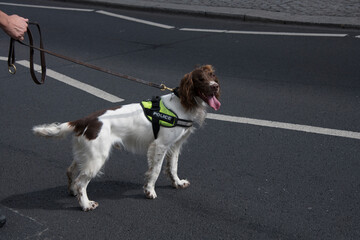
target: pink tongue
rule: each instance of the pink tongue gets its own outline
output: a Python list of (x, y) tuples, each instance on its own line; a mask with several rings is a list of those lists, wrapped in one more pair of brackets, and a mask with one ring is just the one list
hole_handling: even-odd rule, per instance
[(214, 109), (214, 110), (218, 110), (220, 108), (221, 104), (215, 96), (214, 94), (213, 96), (209, 96), (208, 99), (208, 105)]

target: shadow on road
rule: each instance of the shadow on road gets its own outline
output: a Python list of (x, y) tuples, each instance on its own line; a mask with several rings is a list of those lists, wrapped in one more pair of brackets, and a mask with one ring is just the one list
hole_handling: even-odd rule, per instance
[[(1, 204), (7, 207), (17, 209), (27, 209), (64, 210), (80, 210), (75, 197), (68, 195), (67, 186), (58, 186), (58, 187), (46, 189), (38, 191), (14, 195), (6, 198), (1, 201)], [(144, 195), (141, 190), (143, 185), (129, 182), (107, 181), (94, 181), (89, 184), (88, 191), (89, 198), (92, 198), (99, 201), (102, 199), (122, 199), (126, 198), (139, 199), (145, 199)], [(132, 190), (137, 190), (139, 194), (127, 194), (125, 193)]]

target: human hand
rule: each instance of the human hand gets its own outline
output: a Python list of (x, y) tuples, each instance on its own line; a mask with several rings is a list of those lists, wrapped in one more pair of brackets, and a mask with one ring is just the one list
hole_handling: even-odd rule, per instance
[(12, 15), (7, 17), (7, 23), (4, 27), (4, 31), (11, 37), (17, 40), (24, 40), (24, 35), (27, 30), (28, 24), (28, 19), (26, 19), (17, 15)]

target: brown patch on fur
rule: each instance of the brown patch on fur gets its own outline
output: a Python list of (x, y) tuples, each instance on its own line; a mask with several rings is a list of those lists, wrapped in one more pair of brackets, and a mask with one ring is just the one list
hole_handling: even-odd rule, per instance
[(69, 125), (73, 126), (75, 131), (78, 137), (79, 136), (84, 135), (88, 140), (92, 140), (97, 138), (98, 134), (100, 131), (103, 123), (98, 120), (98, 117), (102, 115), (106, 112), (106, 110), (102, 110), (94, 113), (86, 117), (85, 118), (70, 122)]
[[(210, 65), (204, 65), (197, 68), (191, 72), (186, 74), (181, 81), (179, 89), (179, 93), (182, 105), (188, 110), (190, 110), (196, 107), (197, 103), (195, 99), (196, 96), (199, 96), (199, 94), (203, 94), (207, 96), (215, 94), (216, 98), (220, 99), (220, 93), (219, 89), (220, 89), (218, 78), (216, 77), (214, 68)], [(217, 82), (217, 91), (213, 91), (215, 89), (208, 84), (212, 81)]]
[(121, 105), (120, 107), (116, 107), (109, 109), (99, 111), (92, 114), (82, 119), (77, 120), (75, 121), (69, 122), (69, 125), (74, 127), (74, 131), (76, 132), (76, 136), (80, 136), (83, 135), (89, 140), (93, 140), (97, 138), (102, 126), (102, 122), (99, 121), (98, 117), (104, 114), (107, 110), (111, 110), (115, 111), (117, 109), (121, 108)]

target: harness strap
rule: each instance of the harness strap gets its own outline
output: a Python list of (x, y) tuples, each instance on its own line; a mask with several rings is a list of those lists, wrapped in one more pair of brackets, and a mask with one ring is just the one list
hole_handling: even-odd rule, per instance
[[(152, 126), (155, 139), (157, 139), (158, 133), (160, 129), (160, 125), (159, 121), (160, 121), (159, 117), (158, 117), (153, 114), (152, 115)], [(152, 113), (161, 111), (160, 110), (160, 97), (158, 96), (154, 96), (156, 97), (153, 97), (151, 101), (152, 101), (152, 105), (151, 109), (150, 109)]]
[[(177, 117), (176, 113), (175, 113), (168, 109), (166, 107), (162, 102), (161, 104), (161, 98), (157, 96), (151, 98), (151, 108), (145, 107), (143, 102), (141, 105), (143, 107), (144, 113), (147, 119), (152, 122), (152, 126), (154, 137), (156, 140), (160, 129), (160, 126), (167, 127), (175, 127), (177, 126), (187, 128), (192, 126), (193, 122), (189, 120), (181, 119)], [(168, 111), (172, 113), (172, 116), (165, 113), (161, 111), (161, 105)]]
[(177, 118), (175, 124), (176, 126), (185, 127), (191, 127), (193, 125), (193, 121), (181, 119), (179, 118)]

